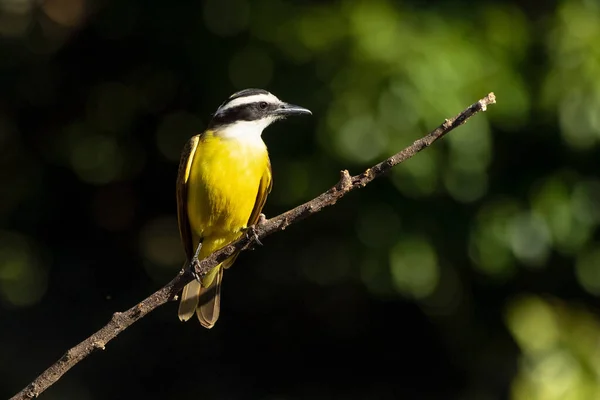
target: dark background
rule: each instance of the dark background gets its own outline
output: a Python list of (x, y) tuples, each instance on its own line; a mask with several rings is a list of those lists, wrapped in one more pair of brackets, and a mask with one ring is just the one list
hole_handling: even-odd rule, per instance
[(274, 170), (274, 188), (264, 211), (270, 217), (310, 199), (335, 184), (342, 168), (357, 173), (410, 143), (492, 90), (499, 103), (382, 178), (311, 218), (264, 240), (265, 247), (243, 253), (224, 279), (221, 317), (213, 330), (203, 330), (197, 322), (179, 323), (175, 302), (158, 309), (78, 365), (42, 395), (41, 399), (329, 399), (600, 399), (600, 323), (597, 297), (600, 293), (600, 247), (597, 227), (600, 220), (600, 148), (600, 5), (596, 0), (447, 2), (224, 0), (194, 1), (0, 0), (0, 398), (9, 398), (69, 349), (105, 324), (113, 312), (127, 309), (166, 283), (179, 271), (184, 257), (177, 230), (174, 188), (179, 152), (189, 137), (203, 130), (215, 108), (235, 90), (261, 86), (285, 100), (311, 108), (314, 116), (281, 122), (265, 131)]

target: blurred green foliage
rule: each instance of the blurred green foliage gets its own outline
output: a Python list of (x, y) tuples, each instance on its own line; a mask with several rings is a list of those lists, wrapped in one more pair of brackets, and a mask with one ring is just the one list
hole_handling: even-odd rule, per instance
[(514, 399), (550, 400), (555, 399), (590, 399), (600, 397), (600, 388), (598, 384), (600, 369), (598, 345), (598, 333), (600, 329), (600, 322), (596, 316), (577, 305), (568, 305), (558, 301), (548, 301), (535, 296), (521, 296), (514, 299), (509, 303), (506, 316), (507, 324), (523, 353), (520, 360), (521, 371), (514, 381), (512, 392)]
[[(255, 336), (272, 338), (270, 355), (287, 354), (281, 332), (300, 332), (283, 314), (292, 315), (321, 336), (347, 340), (351, 350), (381, 340), (387, 352), (394, 345), (382, 338), (387, 330), (403, 335), (421, 325), (434, 326), (435, 335), (418, 337), (418, 349), (432, 348), (409, 359), (407, 370), (417, 369), (418, 359), (434, 365), (436, 353), (449, 354), (456, 366), (424, 378), (434, 386), (447, 378), (450, 382), (439, 399), (592, 399), (600, 396), (598, 302), (600, 291), (600, 181), (598, 177), (600, 130), (600, 3), (595, 0), (564, 0), (551, 5), (532, 2), (397, 2), (390, 0), (311, 2), (272, 0), (212, 0), (165, 5), (161, 2), (125, 2), (0, 0), (0, 164), (2, 171), (0, 211), (0, 304), (10, 312), (11, 329), (2, 331), (0, 348), (13, 363), (22, 358), (9, 350), (24, 332), (48, 330), (58, 308), (81, 317), (48, 336), (63, 337), (89, 315), (101, 322), (117, 305), (102, 303), (114, 293), (127, 307), (172, 276), (184, 262), (175, 219), (174, 182), (179, 155), (186, 139), (204, 129), (212, 111), (234, 90), (262, 86), (284, 99), (312, 109), (313, 122), (287, 122), (264, 133), (273, 159), (275, 186), (265, 209), (270, 216), (310, 199), (335, 183), (340, 168), (357, 172), (398, 151), (492, 90), (499, 103), (396, 169), (387, 177), (269, 243), (259, 252), (243, 256), (227, 278), (222, 332), (244, 330), (258, 308), (269, 316)], [(0, 390), (15, 391), (67, 346), (58, 340), (61, 348), (36, 360), (35, 369), (26, 363), (0, 369), (17, 383), (0, 382)], [(72, 378), (57, 398), (99, 398), (85, 388), (85, 379)], [(280, 398), (328, 396), (327, 384), (307, 386), (298, 392), (282, 390)], [(183, 343), (190, 337), (179, 339), (182, 330), (172, 309), (158, 326), (175, 325), (172, 341)], [(197, 389), (176, 383), (162, 398), (186, 397)], [(356, 396), (390, 395), (384, 385), (363, 385)], [(412, 304), (428, 322), (400, 311), (405, 304)], [(315, 348), (301, 333), (289, 341)], [(236, 364), (221, 354), (212, 359), (216, 365)], [(385, 308), (387, 314), (371, 326), (367, 321)], [(208, 398), (236, 397), (213, 389)], [(456, 386), (450, 371), (460, 370), (462, 384)], [(287, 306), (285, 313), (273, 305), (275, 296)], [(392, 342), (410, 346), (410, 339), (401, 335)], [(404, 398), (427, 397), (407, 391)], [(188, 358), (176, 361), (195, 366)]]

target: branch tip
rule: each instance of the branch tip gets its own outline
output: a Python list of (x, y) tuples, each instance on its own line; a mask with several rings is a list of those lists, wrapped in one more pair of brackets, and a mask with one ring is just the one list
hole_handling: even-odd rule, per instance
[(478, 102), (481, 110), (486, 112), (488, 104), (489, 105), (497, 103), (496, 102), (496, 98), (494, 93), (490, 92), (489, 94)]

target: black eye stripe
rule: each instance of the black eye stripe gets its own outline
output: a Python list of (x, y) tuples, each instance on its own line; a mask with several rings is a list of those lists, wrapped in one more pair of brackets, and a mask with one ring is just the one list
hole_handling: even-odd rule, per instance
[(270, 112), (275, 110), (279, 106), (276, 104), (270, 103), (263, 101), (239, 105), (238, 106), (221, 110), (217, 110), (211, 121), (210, 126), (211, 127), (230, 124), (239, 121), (252, 121), (261, 119), (268, 115)]

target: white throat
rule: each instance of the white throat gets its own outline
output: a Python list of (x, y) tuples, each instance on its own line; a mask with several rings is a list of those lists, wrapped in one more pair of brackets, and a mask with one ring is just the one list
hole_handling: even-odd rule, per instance
[(258, 120), (252, 121), (238, 121), (227, 126), (219, 130), (219, 134), (223, 138), (236, 140), (243, 144), (261, 147), (265, 146), (261, 136), (264, 129), (272, 123), (276, 119), (272, 117), (269, 117)]

